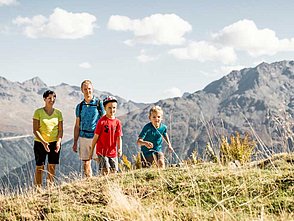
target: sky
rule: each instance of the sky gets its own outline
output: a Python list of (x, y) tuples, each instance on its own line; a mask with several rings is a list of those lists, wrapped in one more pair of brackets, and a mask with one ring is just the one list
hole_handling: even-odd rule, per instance
[(49, 86), (54, 86), (64, 83), (77, 86), (85, 79), (89, 79), (93, 82), (94, 88), (100, 91), (106, 91), (123, 98), (137, 102), (152, 103), (165, 98), (181, 96), (186, 92), (192, 93), (202, 89), (211, 82), (220, 78), (234, 70), (239, 70), (246, 67), (254, 67), (262, 62), (272, 62), (284, 60), (294, 60), (294, 0), (277, 1), (265, 0), (233, 0), (229, 1), (223, 0), (212, 1), (208, 0), (104, 0), (52, 0), (48, 1), (32, 0), (0, 0), (0, 75), (11, 81), (23, 82), (37, 76)]

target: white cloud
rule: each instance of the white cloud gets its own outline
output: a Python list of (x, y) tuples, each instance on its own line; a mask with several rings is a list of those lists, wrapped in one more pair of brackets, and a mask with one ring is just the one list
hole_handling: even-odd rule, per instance
[(142, 63), (145, 63), (154, 61), (158, 59), (158, 56), (151, 56), (146, 54), (145, 50), (142, 49), (140, 52), (140, 54), (141, 55), (137, 56), (137, 60)]
[(186, 21), (174, 14), (154, 14), (149, 17), (146, 17), (142, 19), (131, 19), (125, 16), (115, 15), (111, 16), (108, 22), (108, 28), (112, 30), (121, 31), (130, 31), (134, 33), (134, 38), (126, 41), (129, 45), (138, 43), (149, 44), (161, 45), (165, 44), (170, 45), (179, 45), (184, 43), (185, 41), (184, 35), (188, 32), (192, 30), (192, 26)]
[(252, 56), (273, 55), (280, 51), (294, 51), (294, 38), (290, 39), (279, 39), (274, 31), (266, 28), (264, 29), (258, 29), (254, 21), (244, 19), (225, 27), (220, 31), (212, 35), (214, 41), (222, 44), (226, 46), (233, 47), (236, 49), (245, 51)]
[(181, 97), (183, 94), (179, 88), (173, 87), (169, 89), (168, 89), (163, 92), (163, 98), (161, 99), (176, 97)]
[(75, 39), (82, 38), (89, 35), (93, 34), (93, 30), (95, 26), (96, 17), (90, 14), (86, 13), (76, 13), (68, 12), (60, 8), (56, 8), (52, 14), (47, 18), (42, 15), (37, 15), (31, 18), (25, 17), (20, 17), (20, 16), (13, 20), (14, 24), (24, 27), (24, 33), (27, 37), (32, 38), (40, 38), (45, 37), (50, 38), (71, 39)]
[(170, 54), (179, 59), (194, 60), (196, 60), (200, 62), (213, 61), (219, 61), (225, 64), (228, 64), (233, 63), (236, 61), (237, 57), (233, 48), (231, 47), (219, 47), (215, 46), (210, 43), (203, 41), (199, 41), (201, 42), (192, 42), (186, 47), (173, 49), (169, 51), (169, 55)]
[(12, 5), (16, 5), (20, 3), (15, 0), (0, 0), (0, 7), (5, 5), (6, 6)]
[(222, 66), (219, 68), (213, 70), (215, 71), (212, 71), (216, 74), (221, 75), (226, 75), (230, 73), (231, 71), (236, 70), (240, 70), (246, 67), (242, 66), (243, 65), (233, 65), (231, 66)]
[(92, 65), (88, 62), (84, 62), (78, 65), (80, 66), (78, 67), (87, 69), (92, 68)]

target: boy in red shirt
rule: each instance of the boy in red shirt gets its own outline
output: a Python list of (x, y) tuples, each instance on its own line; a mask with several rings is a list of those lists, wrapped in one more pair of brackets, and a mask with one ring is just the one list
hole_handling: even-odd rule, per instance
[(103, 101), (104, 108), (107, 114), (100, 118), (97, 124), (92, 142), (90, 154), (88, 159), (92, 159), (94, 148), (96, 144), (96, 152), (98, 157), (97, 159), (99, 166), (102, 175), (106, 175), (110, 172), (118, 172), (118, 157), (121, 157), (122, 153), (122, 126), (120, 120), (115, 117), (117, 106), (117, 101), (115, 97), (111, 96), (107, 96)]

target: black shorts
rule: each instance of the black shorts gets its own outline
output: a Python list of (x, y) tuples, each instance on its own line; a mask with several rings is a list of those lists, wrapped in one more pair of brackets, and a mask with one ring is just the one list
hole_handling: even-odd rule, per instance
[(45, 165), (46, 157), (48, 154), (48, 163), (51, 164), (59, 164), (59, 161), (60, 149), (57, 154), (55, 151), (57, 142), (50, 142), (49, 145), (50, 152), (47, 152), (44, 147), (42, 143), (37, 141), (34, 141), (34, 150), (36, 165), (39, 166)]
[(97, 155), (97, 160), (99, 167), (100, 171), (102, 169), (109, 169), (114, 171), (118, 171), (118, 158), (116, 157), (113, 158), (99, 155)]
[(164, 156), (162, 152), (155, 152), (153, 153), (152, 154), (152, 155), (145, 156), (142, 152), (141, 155), (141, 160), (142, 168), (146, 168), (151, 167), (154, 161), (163, 160), (164, 162)]

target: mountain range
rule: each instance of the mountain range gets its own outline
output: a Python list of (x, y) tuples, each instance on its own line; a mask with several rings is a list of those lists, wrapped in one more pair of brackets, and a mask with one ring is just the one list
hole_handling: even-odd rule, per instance
[[(243, 134), (246, 132), (250, 134), (252, 138), (257, 141), (256, 154), (261, 157), (265, 155), (269, 155), (273, 152), (279, 152), (293, 150), (293, 132), (294, 126), (293, 122), (294, 110), (294, 61), (283, 61), (270, 64), (262, 63), (253, 68), (246, 68), (239, 71), (233, 71), (220, 79), (213, 82), (208, 85), (202, 90), (189, 94), (186, 93), (183, 97), (161, 100), (156, 104), (163, 108), (165, 113), (165, 122), (169, 127), (169, 131), (174, 148), (181, 159), (187, 158), (196, 150), (201, 156), (205, 156), (205, 148), (208, 143), (218, 154), (220, 140), (222, 136), (229, 136), (236, 132)], [(142, 127), (147, 121), (147, 115), (149, 107), (134, 111), (125, 116), (124, 121), (124, 128), (127, 128), (128, 133), (124, 133), (124, 139), (128, 141), (127, 145), (130, 145), (130, 153), (134, 153), (133, 149), (136, 136)]]
[[(32, 117), (35, 109), (44, 106), (44, 102), (42, 96), (43, 92), (48, 89), (54, 90), (56, 92), (57, 96), (56, 102), (54, 106), (62, 111), (64, 120), (64, 140), (68, 140), (72, 138), (75, 119), (75, 106), (82, 101), (83, 97), (80, 87), (76, 86), (71, 86), (65, 83), (55, 86), (48, 86), (38, 77), (33, 78), (22, 83), (10, 81), (0, 76), (0, 99), (2, 120), (0, 124), (0, 134), (11, 132), (17, 134), (32, 134)], [(134, 110), (144, 107), (146, 105), (126, 100), (116, 95), (119, 103), (118, 115), (122, 115)], [(111, 93), (95, 90), (94, 91), (94, 95), (100, 99), (102, 99)]]
[[(218, 155), (221, 136), (229, 136), (236, 132), (243, 134), (247, 132), (257, 143), (255, 150), (255, 157), (261, 157), (268, 156), (275, 152), (293, 151), (293, 134), (294, 126), (293, 122), (294, 110), (294, 61), (281, 61), (269, 64), (262, 63), (254, 67), (232, 72), (218, 80), (211, 83), (202, 90), (191, 93), (186, 93), (180, 97), (161, 100), (154, 104), (137, 103), (119, 98), (118, 117), (123, 122), (123, 152), (131, 159), (139, 150), (136, 144), (137, 137), (143, 126), (148, 122), (148, 111), (152, 105), (160, 105), (164, 111), (164, 117), (163, 121), (168, 127), (168, 131), (175, 153), (171, 154), (166, 153), (166, 159), (172, 162), (188, 158), (195, 150), (202, 159), (206, 157), (206, 147), (208, 143)], [(13, 134), (22, 135), (31, 133), (31, 122), (33, 110), (37, 107), (42, 106), (42, 92), (49, 87), (37, 77), (22, 83), (12, 82), (4, 78), (0, 78), (0, 97), (2, 122), (0, 122), (2, 137)], [(56, 107), (60, 108), (64, 114), (67, 145), (67, 161), (73, 164), (73, 170), (78, 170), (76, 165), (80, 165), (77, 157), (69, 148), (72, 144), (72, 131), (74, 123), (74, 107), (83, 98), (79, 87), (62, 84), (50, 88), (56, 91), (57, 95)], [(28, 141), (21, 142), (21, 137), (18, 145), (24, 148), (32, 148)], [(108, 92), (94, 91), (98, 98), (108, 94)], [(11, 158), (16, 157), (21, 153), (11, 151)], [(19, 165), (8, 167), (15, 172)], [(8, 153), (5, 162), (10, 162)], [(0, 139), (0, 149), (2, 144)]]

